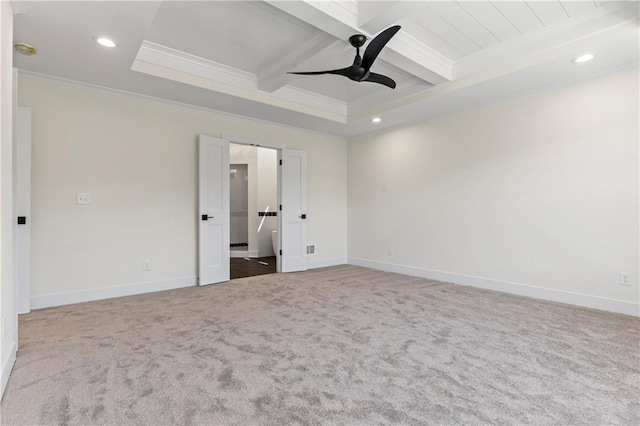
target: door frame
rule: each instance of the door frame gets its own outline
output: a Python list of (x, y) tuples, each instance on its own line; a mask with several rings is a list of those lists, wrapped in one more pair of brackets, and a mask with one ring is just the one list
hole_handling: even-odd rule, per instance
[[(235, 135), (221, 134), (220, 137), (229, 141), (229, 143), (273, 149), (277, 151), (277, 158), (281, 158), (282, 149), (286, 149), (286, 145), (282, 143), (279, 143), (240, 136)], [(281, 201), (281, 168), (278, 167), (277, 180), (277, 198), (279, 204)], [(279, 218), (277, 222), (278, 240), (278, 247), (282, 247), (282, 235), (281, 222)], [(276, 273), (281, 273), (281, 262), (278, 253), (275, 253), (276, 259)]]
[(220, 138), (228, 140), (231, 143), (242, 145), (247, 145), (267, 148), (279, 150), (287, 148), (285, 144), (266, 141), (234, 135), (222, 134), (221, 133)]

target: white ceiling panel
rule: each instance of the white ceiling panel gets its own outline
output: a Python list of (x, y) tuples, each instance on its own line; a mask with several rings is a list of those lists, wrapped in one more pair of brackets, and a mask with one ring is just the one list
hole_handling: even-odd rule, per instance
[(513, 1), (494, 1), (493, 3), (500, 11), (518, 30), (522, 34), (537, 30), (544, 26), (541, 20), (537, 16), (523, 0), (515, 0)]
[(516, 28), (500, 11), (492, 2), (480, 2), (466, 1), (464, 2), (458, 2), (458, 4), (477, 20), (490, 32), (503, 42), (519, 36), (520, 32)]
[(593, 0), (596, 6), (598, 7), (603, 6), (607, 4), (616, 3), (626, 2), (631, 1), (635, 1), (633, 0), (622, 0), (624, 1), (618, 0)]
[[(146, 28), (152, 23), (160, 2), (66, 2), (28, 2), (24, 5), (27, 13), (16, 15), (14, 19), (14, 41), (35, 45), (38, 51), (37, 55), (27, 56), (14, 53), (13, 66), (34, 72), (58, 76), (77, 81), (91, 83), (98, 81), (123, 82), (130, 73), (130, 67), (144, 39)], [(111, 50), (100, 47), (95, 41), (95, 37), (108, 37), (114, 40), (118, 47)]]
[(593, 0), (578, 1), (572, 0), (573, 1), (562, 0), (561, 4), (567, 13), (570, 17), (574, 17), (581, 14), (589, 11), (597, 7)]
[(565, 9), (564, 9), (559, 1), (555, 0), (551, 1), (525, 1), (545, 26), (549, 26), (567, 19), (569, 17)]
[(357, 15), (358, 11), (358, 1), (356, 0), (339, 0), (334, 2), (344, 9), (349, 13), (355, 15)]
[(421, 22), (423, 20), (418, 17), (413, 17), (410, 19), (405, 19), (402, 23), (402, 27), (413, 36), (421, 40), (433, 49), (450, 60), (455, 61), (467, 56), (457, 49), (448, 41), (437, 36)]
[(223, 1), (189, 2), (186, 8), (184, 2), (163, 2), (145, 39), (149, 41), (248, 72), (257, 73), (263, 67), (295, 46), (297, 40), (311, 39), (317, 30), (311, 26), (293, 18), (262, 2)]
[(485, 49), (492, 47), (500, 43), (499, 39), (469, 13), (458, 4), (454, 2), (428, 2), (427, 6), (445, 20), (453, 25), (475, 43)]
[[(416, 8), (416, 12), (411, 18), (418, 23), (428, 32), (442, 42), (443, 41), (456, 52), (463, 56), (466, 56), (478, 52), (483, 48), (463, 33), (454, 25), (443, 18), (425, 5), (418, 3)], [(450, 56), (443, 52), (439, 52), (446, 56)]]

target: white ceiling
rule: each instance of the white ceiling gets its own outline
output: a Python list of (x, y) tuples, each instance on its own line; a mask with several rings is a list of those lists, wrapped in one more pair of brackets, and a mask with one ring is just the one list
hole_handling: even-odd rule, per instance
[[(39, 54), (30, 57), (14, 54), (14, 64), (22, 71), (114, 89), (336, 135), (354, 136), (417, 120), (421, 120), (539, 88), (543, 88), (638, 64), (639, 48), (639, 5), (636, 1), (570, 0), (530, 1), (299, 1), (210, 1), (56, 2), (15, 1), (14, 40), (35, 45)], [(352, 63), (355, 51), (346, 40), (351, 34), (362, 33), (370, 39), (382, 30), (397, 23), (403, 29), (387, 44), (371, 70), (392, 77), (398, 84), (395, 90), (372, 83), (358, 83), (336, 75), (309, 76), (289, 75), (287, 71), (311, 71), (346, 67)], [(109, 50), (94, 43), (97, 36), (108, 36), (116, 41), (117, 48)], [(584, 64), (571, 64), (571, 59), (584, 52), (595, 53), (595, 60)], [(372, 116), (382, 116), (382, 123), (371, 124)]]

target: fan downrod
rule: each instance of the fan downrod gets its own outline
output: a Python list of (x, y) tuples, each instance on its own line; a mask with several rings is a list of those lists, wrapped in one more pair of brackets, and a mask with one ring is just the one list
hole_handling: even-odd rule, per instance
[(349, 39), (350, 44), (355, 48), (359, 48), (363, 46), (367, 39), (365, 35), (359, 34), (358, 34), (351, 36)]

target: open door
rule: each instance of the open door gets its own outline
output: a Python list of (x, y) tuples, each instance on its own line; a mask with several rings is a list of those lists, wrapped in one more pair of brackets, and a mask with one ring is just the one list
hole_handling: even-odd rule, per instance
[(199, 273), (198, 284), (203, 285), (224, 282), (230, 280), (230, 249), (229, 240), (230, 236), (229, 185), (229, 141), (200, 134), (199, 139)]
[(279, 157), (281, 186), (280, 199), (281, 210), (279, 214), (280, 220), (280, 240), (279, 272), (286, 272), (303, 271), (307, 270), (307, 255), (306, 251), (307, 241), (307, 226), (306, 222), (307, 204), (307, 160), (305, 151), (282, 149)]

